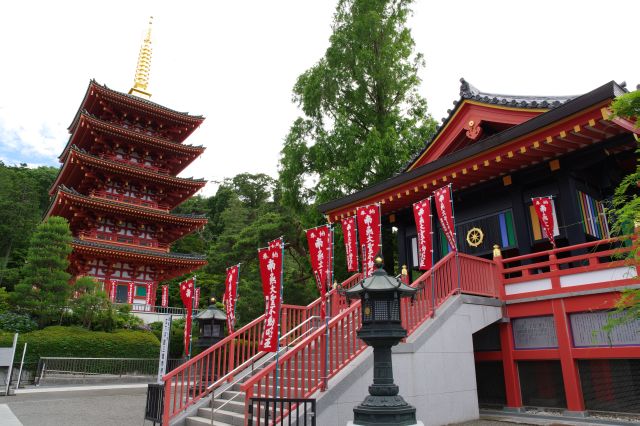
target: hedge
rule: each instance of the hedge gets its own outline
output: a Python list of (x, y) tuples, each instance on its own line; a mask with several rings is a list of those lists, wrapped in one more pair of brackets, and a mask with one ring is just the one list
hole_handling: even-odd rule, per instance
[[(117, 330), (113, 332), (106, 332), (90, 331), (81, 327), (51, 326), (41, 330), (20, 334), (16, 354), (15, 361), (19, 363), (22, 353), (24, 342), (28, 342), (27, 352), (25, 360), (26, 363), (37, 363), (40, 357), (80, 357), (103, 358), (158, 358), (160, 342), (151, 331), (129, 330)], [(0, 332), (0, 347), (11, 347), (13, 339), (13, 333)]]

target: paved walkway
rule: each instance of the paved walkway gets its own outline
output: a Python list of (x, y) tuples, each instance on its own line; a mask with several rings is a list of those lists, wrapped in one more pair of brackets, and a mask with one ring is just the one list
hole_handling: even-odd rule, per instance
[[(144, 426), (144, 411), (146, 399), (146, 384), (145, 387), (121, 387), (116, 388), (103, 386), (97, 387), (84, 387), (80, 390), (41, 388), (31, 392), (20, 392), (14, 396), (0, 398), (0, 426), (109, 426), (113, 425), (132, 426)], [(9, 412), (13, 413), (13, 418), (9, 416)], [(151, 421), (145, 423), (151, 426)]]

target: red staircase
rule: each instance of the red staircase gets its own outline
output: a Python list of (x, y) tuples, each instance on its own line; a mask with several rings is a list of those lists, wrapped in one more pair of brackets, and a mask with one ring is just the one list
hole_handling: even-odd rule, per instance
[[(251, 397), (309, 398), (315, 392), (326, 388), (327, 382), (367, 347), (355, 334), (360, 325), (361, 315), (359, 301), (347, 305), (346, 301), (334, 289), (329, 294), (331, 319), (327, 327), (323, 324), (315, 328), (309, 319), (319, 315), (320, 303), (319, 298), (307, 306), (283, 305), (282, 310), (283, 337), (280, 344), (291, 347), (278, 360), (279, 385), (276, 385), (275, 361), (267, 362), (239, 387), (244, 394), (245, 420)], [(170, 420), (203, 398), (266, 355), (257, 351), (259, 337), (262, 331), (263, 316), (261, 316), (165, 376), (165, 388), (163, 424), (168, 425)], [(435, 313), (435, 309), (447, 300), (449, 296), (460, 293), (494, 297), (499, 297), (499, 278), (496, 264), (492, 261), (463, 254), (455, 256), (452, 252), (436, 264), (432, 270), (423, 274), (412, 286), (424, 286), (413, 300), (402, 299), (402, 325), (410, 334)], [(347, 289), (359, 281), (360, 277), (357, 273), (341, 285)]]
[[(263, 328), (264, 315), (262, 315), (164, 376), (164, 401), (163, 424), (168, 425), (170, 421), (185, 410), (223, 385), (233, 380), (234, 375), (253, 365), (268, 353), (258, 351), (258, 344)], [(287, 346), (309, 333), (313, 326), (310, 318), (320, 316), (320, 297), (306, 306), (282, 304), (282, 325), (280, 345)], [(345, 298), (339, 297), (334, 288), (328, 293), (331, 309), (330, 315), (346, 308)], [(341, 284), (345, 288), (349, 288), (359, 281), (361, 275), (355, 274)]]

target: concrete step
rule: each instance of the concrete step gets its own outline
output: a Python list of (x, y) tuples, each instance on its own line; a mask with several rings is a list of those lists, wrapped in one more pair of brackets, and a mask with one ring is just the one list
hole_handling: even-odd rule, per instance
[[(210, 418), (205, 418), (198, 416), (193, 416), (186, 419), (186, 426), (211, 426), (211, 422)], [(231, 423), (225, 423), (214, 419), (213, 426), (237, 426)]]
[[(236, 426), (244, 426), (244, 413), (236, 413), (232, 411), (222, 410), (216, 410), (214, 413), (214, 424), (226, 424)], [(210, 425), (211, 421), (210, 416), (211, 412), (210, 408), (206, 409), (200, 408), (197, 416), (189, 417), (187, 419), (186, 426), (193, 426)]]
[[(223, 410), (230, 411), (238, 413), (243, 413), (244, 411), (245, 405), (244, 401), (228, 400), (219, 400), (215, 399), (213, 404), (215, 409), (217, 410), (221, 408)], [(211, 409), (210, 407), (204, 407), (199, 410), (206, 410), (207, 413), (209, 413)]]
[(234, 397), (233, 401), (238, 401), (244, 403), (245, 398), (245, 394), (242, 392), (237, 391), (233, 390), (228, 390), (223, 392), (219, 395), (216, 395), (216, 400), (230, 400)]

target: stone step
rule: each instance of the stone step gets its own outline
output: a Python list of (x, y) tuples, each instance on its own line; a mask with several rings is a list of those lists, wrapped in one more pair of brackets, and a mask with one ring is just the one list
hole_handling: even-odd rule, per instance
[[(245, 405), (244, 401), (228, 400), (216, 399), (213, 403), (214, 407), (217, 411), (221, 406), (223, 410), (230, 411), (238, 413), (243, 413), (244, 411)], [(207, 413), (209, 413), (211, 409), (210, 407), (203, 407), (199, 410), (206, 410)], [(206, 415), (202, 417), (207, 417)]]
[[(236, 426), (244, 426), (244, 413), (236, 413), (232, 411), (222, 410), (216, 410), (214, 413), (214, 425), (219, 424), (226, 424)], [(186, 426), (193, 426), (210, 425), (211, 421), (210, 414), (212, 409), (208, 408), (207, 409), (199, 408), (197, 416), (189, 417), (187, 419)]]
[[(186, 426), (211, 426), (211, 422), (210, 418), (205, 418), (198, 416), (193, 416), (186, 419)], [(237, 426), (231, 423), (225, 423), (214, 419), (213, 426)]]

